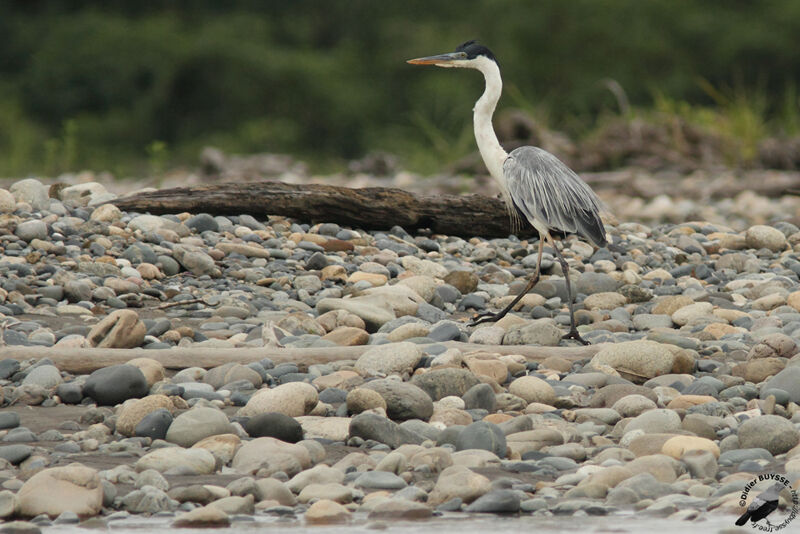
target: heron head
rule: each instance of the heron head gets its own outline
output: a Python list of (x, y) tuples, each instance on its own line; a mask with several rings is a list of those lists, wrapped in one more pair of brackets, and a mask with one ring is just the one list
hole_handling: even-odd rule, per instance
[(495, 56), (489, 49), (474, 40), (470, 40), (458, 46), (454, 52), (419, 58), (408, 60), (407, 63), (417, 65), (433, 65), (441, 67), (476, 68), (480, 68), (479, 64), (487, 60), (497, 63)]

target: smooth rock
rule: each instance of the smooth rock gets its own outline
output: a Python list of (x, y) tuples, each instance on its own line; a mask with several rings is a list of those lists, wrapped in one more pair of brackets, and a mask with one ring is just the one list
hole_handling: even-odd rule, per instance
[(465, 511), (471, 513), (519, 513), (521, 500), (518, 492), (506, 489), (498, 489), (485, 494), (480, 497), (466, 507)]
[(133, 348), (138, 347), (142, 344), (146, 331), (146, 327), (134, 310), (115, 310), (97, 323), (90, 331), (87, 338), (93, 347), (102, 348)]
[(349, 431), (350, 436), (360, 437), (365, 440), (371, 439), (387, 445), (394, 449), (408, 443), (415, 444), (421, 444), (425, 438), (402, 427), (398, 424), (385, 417), (371, 413), (361, 413), (351, 419)]
[[(124, 436), (129, 437), (134, 435), (137, 425), (148, 415), (158, 410), (166, 410), (170, 412), (175, 408), (171, 399), (165, 395), (149, 395), (140, 399), (130, 399), (124, 402), (118, 413), (116, 428), (117, 431)], [(172, 421), (171, 414), (168, 420)]]
[(244, 425), (244, 427), (250, 437), (272, 437), (288, 443), (295, 443), (303, 439), (303, 428), (295, 419), (281, 413), (261, 413), (250, 418)]
[(447, 368), (433, 369), (424, 373), (415, 374), (411, 380), (410, 383), (426, 392), (432, 400), (437, 401), (448, 396), (455, 396), (459, 397), (465, 393), (472, 387), (478, 384), (479, 381), (472, 372), (466, 369), (452, 368)]
[(433, 402), (430, 396), (423, 390), (411, 383), (387, 379), (380, 379), (365, 383), (360, 387), (378, 392), (383, 398), (386, 404), (387, 415), (394, 420), (402, 420), (415, 419), (428, 420), (433, 413)]
[(214, 456), (208, 451), (201, 449), (184, 449), (180, 447), (167, 447), (153, 450), (142, 457), (135, 463), (136, 470), (140, 472), (149, 469), (153, 469), (161, 473), (191, 474), (195, 475), (210, 474), (215, 471), (216, 462)]
[(311, 466), (311, 457), (307, 448), (299, 444), (291, 444), (269, 437), (260, 437), (244, 443), (233, 458), (232, 468), (242, 474), (253, 474), (263, 469), (267, 473), (272, 474), (281, 470), (291, 476)]
[(252, 416), (262, 413), (280, 413), (292, 417), (302, 416), (310, 413), (318, 403), (318, 392), (312, 385), (301, 382), (289, 382), (270, 389), (262, 389), (252, 396), (245, 406), (239, 410), (238, 415), (243, 416)]
[(209, 436), (228, 433), (231, 431), (231, 426), (226, 415), (218, 409), (199, 407), (186, 411), (175, 418), (170, 426), (166, 436), (166, 440), (186, 448)]
[(222, 510), (216, 507), (208, 505), (202, 507), (196, 508), (179, 516), (172, 524), (173, 527), (184, 528), (223, 528), (229, 526), (231, 521), (228, 515)]
[(408, 342), (401, 342), (376, 346), (364, 352), (355, 363), (355, 370), (365, 376), (384, 376), (392, 374), (411, 373), (422, 357), (422, 352), (418, 345)]
[(306, 511), (304, 517), (306, 522), (319, 525), (324, 524), (332, 524), (345, 523), (350, 520), (351, 514), (349, 510), (342, 505), (329, 499), (321, 499), (312, 504)]
[(472, 471), (468, 468), (460, 465), (453, 465), (442, 472), (429, 496), (428, 504), (436, 506), (455, 498), (459, 498), (466, 503), (470, 503), (491, 490), (491, 484), (488, 478)]
[(137, 398), (146, 396), (149, 389), (144, 374), (137, 368), (130, 365), (123, 364), (101, 368), (91, 374), (84, 384), (83, 391), (85, 395), (94, 399), (99, 405), (114, 405), (131, 398)]
[(64, 512), (71, 511), (81, 516), (88, 517), (96, 515), (100, 512), (103, 502), (103, 489), (96, 470), (74, 463), (67, 466), (48, 468), (38, 472), (26, 481), (20, 489), (17, 495), (19, 514), (24, 517), (33, 517), (44, 514), (54, 518)]
[(651, 378), (672, 372), (675, 359), (672, 351), (666, 345), (644, 340), (640, 340), (612, 344), (600, 350), (589, 363), (589, 367), (608, 366), (614, 369), (623, 377), (635, 383), (642, 383)]
[(782, 417), (774, 415), (762, 415), (745, 421), (739, 426), (738, 435), (740, 447), (744, 449), (751, 448), (761, 448), (765, 449), (774, 455), (786, 452), (798, 445), (800, 441), (800, 431), (788, 420)]
[(555, 401), (556, 397), (555, 392), (552, 387), (548, 383), (541, 379), (533, 376), (524, 376), (513, 380), (509, 386), (509, 393), (517, 396), (529, 403), (538, 403), (552, 405)]
[(467, 426), (460, 432), (456, 440), (456, 450), (480, 449), (489, 451), (501, 458), (505, 457), (506, 453), (506, 437), (502, 430), (496, 425), (483, 421), (478, 421)]

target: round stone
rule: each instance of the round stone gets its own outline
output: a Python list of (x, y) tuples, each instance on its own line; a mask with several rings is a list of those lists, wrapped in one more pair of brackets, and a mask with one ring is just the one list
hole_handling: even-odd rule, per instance
[(199, 407), (187, 411), (176, 417), (170, 426), (166, 436), (166, 440), (184, 447), (188, 447), (209, 436), (229, 433), (232, 429), (226, 415), (219, 409)]
[(477, 449), (488, 450), (503, 459), (506, 455), (506, 438), (504, 433), (497, 425), (483, 421), (478, 421), (467, 426), (461, 431), (456, 440), (456, 449), (459, 451), (471, 449)]
[(538, 403), (551, 405), (555, 402), (556, 396), (552, 386), (545, 381), (537, 377), (531, 376), (524, 376), (514, 380), (509, 386), (509, 393), (517, 396), (529, 403)]
[(83, 390), (84, 394), (102, 405), (114, 405), (131, 398), (137, 398), (145, 396), (149, 389), (144, 375), (138, 368), (125, 364), (98, 369), (91, 374), (85, 382)]
[(761, 448), (765, 449), (774, 455), (784, 453), (795, 447), (800, 441), (800, 433), (792, 422), (782, 417), (774, 415), (762, 415), (747, 420), (741, 424), (738, 430), (739, 443), (741, 448)]
[(294, 418), (280, 413), (262, 413), (249, 418), (244, 425), (244, 427), (250, 437), (272, 437), (288, 443), (295, 443), (303, 439), (303, 428)]

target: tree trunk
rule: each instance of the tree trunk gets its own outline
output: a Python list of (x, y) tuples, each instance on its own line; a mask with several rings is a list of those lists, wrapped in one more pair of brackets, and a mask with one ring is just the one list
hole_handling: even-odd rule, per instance
[[(396, 224), (411, 232), (427, 227), (434, 233), (462, 236), (506, 237), (512, 233), (508, 211), (502, 200), (480, 195), (417, 195), (395, 188), (352, 188), (315, 184), (297, 185), (278, 182), (254, 182), (225, 184), (169, 189), (142, 193), (117, 199), (111, 202), (122, 210), (148, 212), (156, 214), (187, 212), (220, 215), (249, 214), (263, 218), (269, 215), (287, 216), (306, 222), (331, 222), (371, 230), (387, 230)], [(531, 226), (516, 234), (521, 237), (537, 235)]]
[[(91, 373), (95, 370), (112, 365), (123, 364), (135, 358), (150, 358), (158, 361), (167, 368), (180, 369), (196, 366), (206, 368), (211, 368), (230, 362), (245, 364), (269, 358), (276, 364), (291, 362), (303, 367), (315, 364), (324, 364), (342, 360), (354, 360), (373, 346), (351, 346), (298, 349), (294, 348), (212, 348), (129, 349), (65, 348), (18, 346), (0, 347), (0, 359), (13, 359), (20, 360), (50, 358), (59, 370), (77, 374)], [(554, 347), (487, 345), (450, 341), (442, 344), (448, 347), (456, 348), (464, 352), (480, 351), (503, 354), (519, 354), (531, 361), (540, 361), (552, 356), (558, 356), (573, 361), (591, 358), (603, 345), (595, 345), (576, 347)]]

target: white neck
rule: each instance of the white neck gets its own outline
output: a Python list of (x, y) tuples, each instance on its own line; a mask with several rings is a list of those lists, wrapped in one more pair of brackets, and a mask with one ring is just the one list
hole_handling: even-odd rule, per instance
[(486, 85), (484, 93), (476, 103), (473, 109), (474, 115), (474, 130), (477, 143), (482, 157), (492, 177), (497, 181), (504, 196), (508, 195), (503, 174), (503, 165), (508, 155), (499, 143), (492, 125), (492, 116), (502, 92), (502, 81), (498, 65), (493, 61), (481, 56), (471, 63), (484, 74)]

